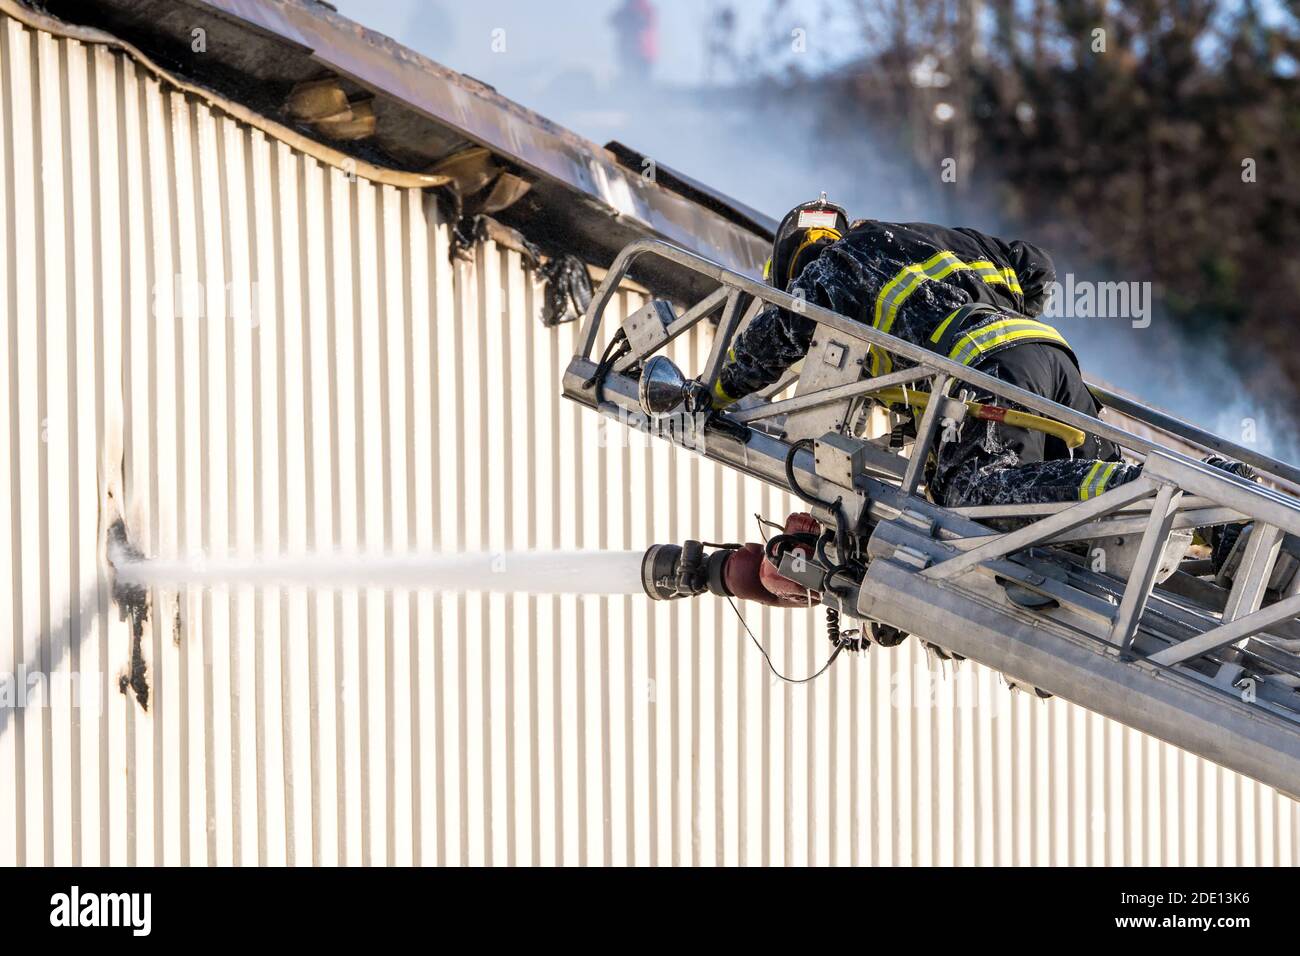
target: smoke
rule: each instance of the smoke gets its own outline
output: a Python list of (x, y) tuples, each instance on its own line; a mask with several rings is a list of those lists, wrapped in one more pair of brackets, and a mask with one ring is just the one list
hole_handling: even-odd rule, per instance
[[(793, 108), (779, 98), (767, 99), (760, 93), (734, 90), (658, 90), (652, 94), (633, 88), (619, 99), (617, 108), (593, 113), (578, 109), (572, 119), (598, 134), (602, 142), (616, 138), (662, 164), (778, 220), (793, 205), (817, 197), (822, 190), (853, 213), (891, 219), (915, 219), (933, 214), (915, 190), (898, 188), (907, 171), (875, 144), (865, 130), (857, 130), (852, 137), (829, 137), (821, 128), (817, 113)], [(852, 157), (872, 158), (869, 171)]]
[(1297, 421), (1294, 386), (1267, 356), (1242, 357), (1228, 340), (1184, 331), (1166, 311), (1157, 308), (1148, 328), (1135, 328), (1124, 318), (1052, 318), (1053, 322), (1074, 346), (1086, 371), (1106, 383), (1236, 443), (1290, 463), (1300, 462), (1300, 425)]

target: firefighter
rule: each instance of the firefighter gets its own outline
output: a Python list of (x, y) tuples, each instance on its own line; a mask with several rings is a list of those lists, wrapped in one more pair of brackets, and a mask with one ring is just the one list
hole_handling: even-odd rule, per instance
[[(1030, 242), (1003, 240), (972, 229), (860, 220), (850, 225), (843, 209), (822, 198), (796, 207), (782, 220), (765, 273), (770, 284), (808, 302), (850, 317), (1093, 417), (1100, 407), (1084, 382), (1075, 353), (1057, 329), (1033, 317), (1040, 314), (1056, 272), (1048, 255)], [(936, 501), (949, 506), (1039, 503), (1089, 499), (1138, 476), (1141, 466), (1122, 462), (1116, 445), (1091, 436), (1073, 453), (1055, 436), (994, 421), (967, 420), (954, 432), (942, 434), (929, 486)], [(760, 313), (735, 340), (712, 395), (717, 409), (774, 382), (808, 351), (816, 323), (800, 313), (772, 308)], [(873, 346), (869, 358), (871, 375), (885, 374), (905, 364)], [(990, 394), (967, 394), (974, 401), (1006, 404)]]

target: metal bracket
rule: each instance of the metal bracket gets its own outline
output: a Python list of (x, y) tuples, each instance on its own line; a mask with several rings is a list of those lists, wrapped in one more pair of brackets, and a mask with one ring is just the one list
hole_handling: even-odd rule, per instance
[[(833, 339), (829, 338), (829, 329), (820, 326), (817, 334), (823, 337), (813, 342), (796, 387), (796, 398), (836, 387), (854, 384), (861, 380), (869, 347), (868, 343), (856, 338)], [(815, 438), (828, 432), (838, 432), (844, 428), (855, 400), (847, 397), (840, 400), (788, 413), (785, 424), (785, 432), (788, 440)]]
[(816, 475), (843, 487), (852, 488), (854, 476), (864, 469), (867, 442), (831, 431), (814, 441), (814, 465)]
[(654, 299), (630, 315), (621, 324), (630, 346), (633, 355), (648, 355), (666, 344), (670, 338), (667, 330), (677, 318), (672, 307), (667, 301), (660, 299)]

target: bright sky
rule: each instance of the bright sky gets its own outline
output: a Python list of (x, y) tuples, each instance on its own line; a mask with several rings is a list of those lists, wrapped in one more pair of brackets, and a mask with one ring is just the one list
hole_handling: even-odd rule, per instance
[[(650, 83), (621, 84), (618, 43), (610, 18), (622, 0), (332, 0), (341, 13), (450, 67), (492, 85), (503, 95), (600, 144), (616, 138), (679, 170), (777, 217), (787, 208), (826, 189), (846, 202), (857, 200), (881, 214), (917, 219), (924, 211), (898, 207), (895, 190), (878, 183), (868, 198), (858, 169), (838, 174), (808, 160), (811, 137), (804, 134), (807, 118), (757, 115), (685, 92), (708, 84), (708, 27), (719, 5), (716, 0), (656, 0), (659, 56)], [(807, 65), (830, 65), (857, 46), (851, 33), (837, 27), (835, 15), (827, 13), (827, 0), (733, 0), (739, 47), (750, 50), (773, 36), (772, 11), (779, 8), (781, 31), (797, 26), (805, 31)], [(505, 52), (493, 51), (494, 31), (504, 30)], [(713, 76), (724, 83), (734, 74), (725, 66)], [(771, 55), (790, 54), (784, 45)]]
[[(601, 84), (618, 73), (616, 38), (609, 19), (621, 0), (482, 0), (475, 2), (440, 0), (331, 0), (342, 14), (398, 40), (445, 65), (494, 85), (504, 94), (528, 106), (531, 91), (564, 72), (585, 73)], [(659, 60), (654, 74), (657, 82), (667, 86), (696, 85), (706, 79), (706, 29), (719, 5), (718, 0), (653, 0), (658, 13)], [(824, 62), (853, 48), (852, 38), (841, 32), (823, 0), (733, 0), (739, 37), (749, 46), (779, 4), (781, 19), (806, 30), (809, 44)], [(506, 52), (493, 52), (493, 31), (505, 29)]]
[[(484, 0), (480, 2), (445, 2), (441, 0), (332, 0), (339, 12), (397, 40), (458, 71), (468, 73), (498, 87), (506, 95), (522, 100), (529, 80), (551, 75), (564, 68), (585, 69), (601, 79), (615, 70), (615, 39), (607, 19), (618, 5), (617, 0)], [(659, 0), (663, 73), (688, 74), (697, 79), (703, 64), (702, 25), (709, 4), (687, 0)], [(492, 51), (493, 30), (505, 29), (506, 51), (502, 53)], [(512, 83), (523, 87), (517, 91), (508, 88)]]

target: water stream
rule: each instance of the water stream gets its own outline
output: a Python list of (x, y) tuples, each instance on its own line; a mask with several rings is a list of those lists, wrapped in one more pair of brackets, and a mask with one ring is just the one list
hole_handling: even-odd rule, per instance
[(643, 593), (639, 575), (643, 551), (560, 551), (443, 553), (431, 552), (396, 555), (370, 555), (351, 553), (322, 553), (299, 556), (209, 557), (186, 559), (144, 559), (110, 546), (110, 555), (119, 583), (143, 587), (220, 586), (305, 587), (320, 589), (371, 588), (460, 592), (614, 595)]

